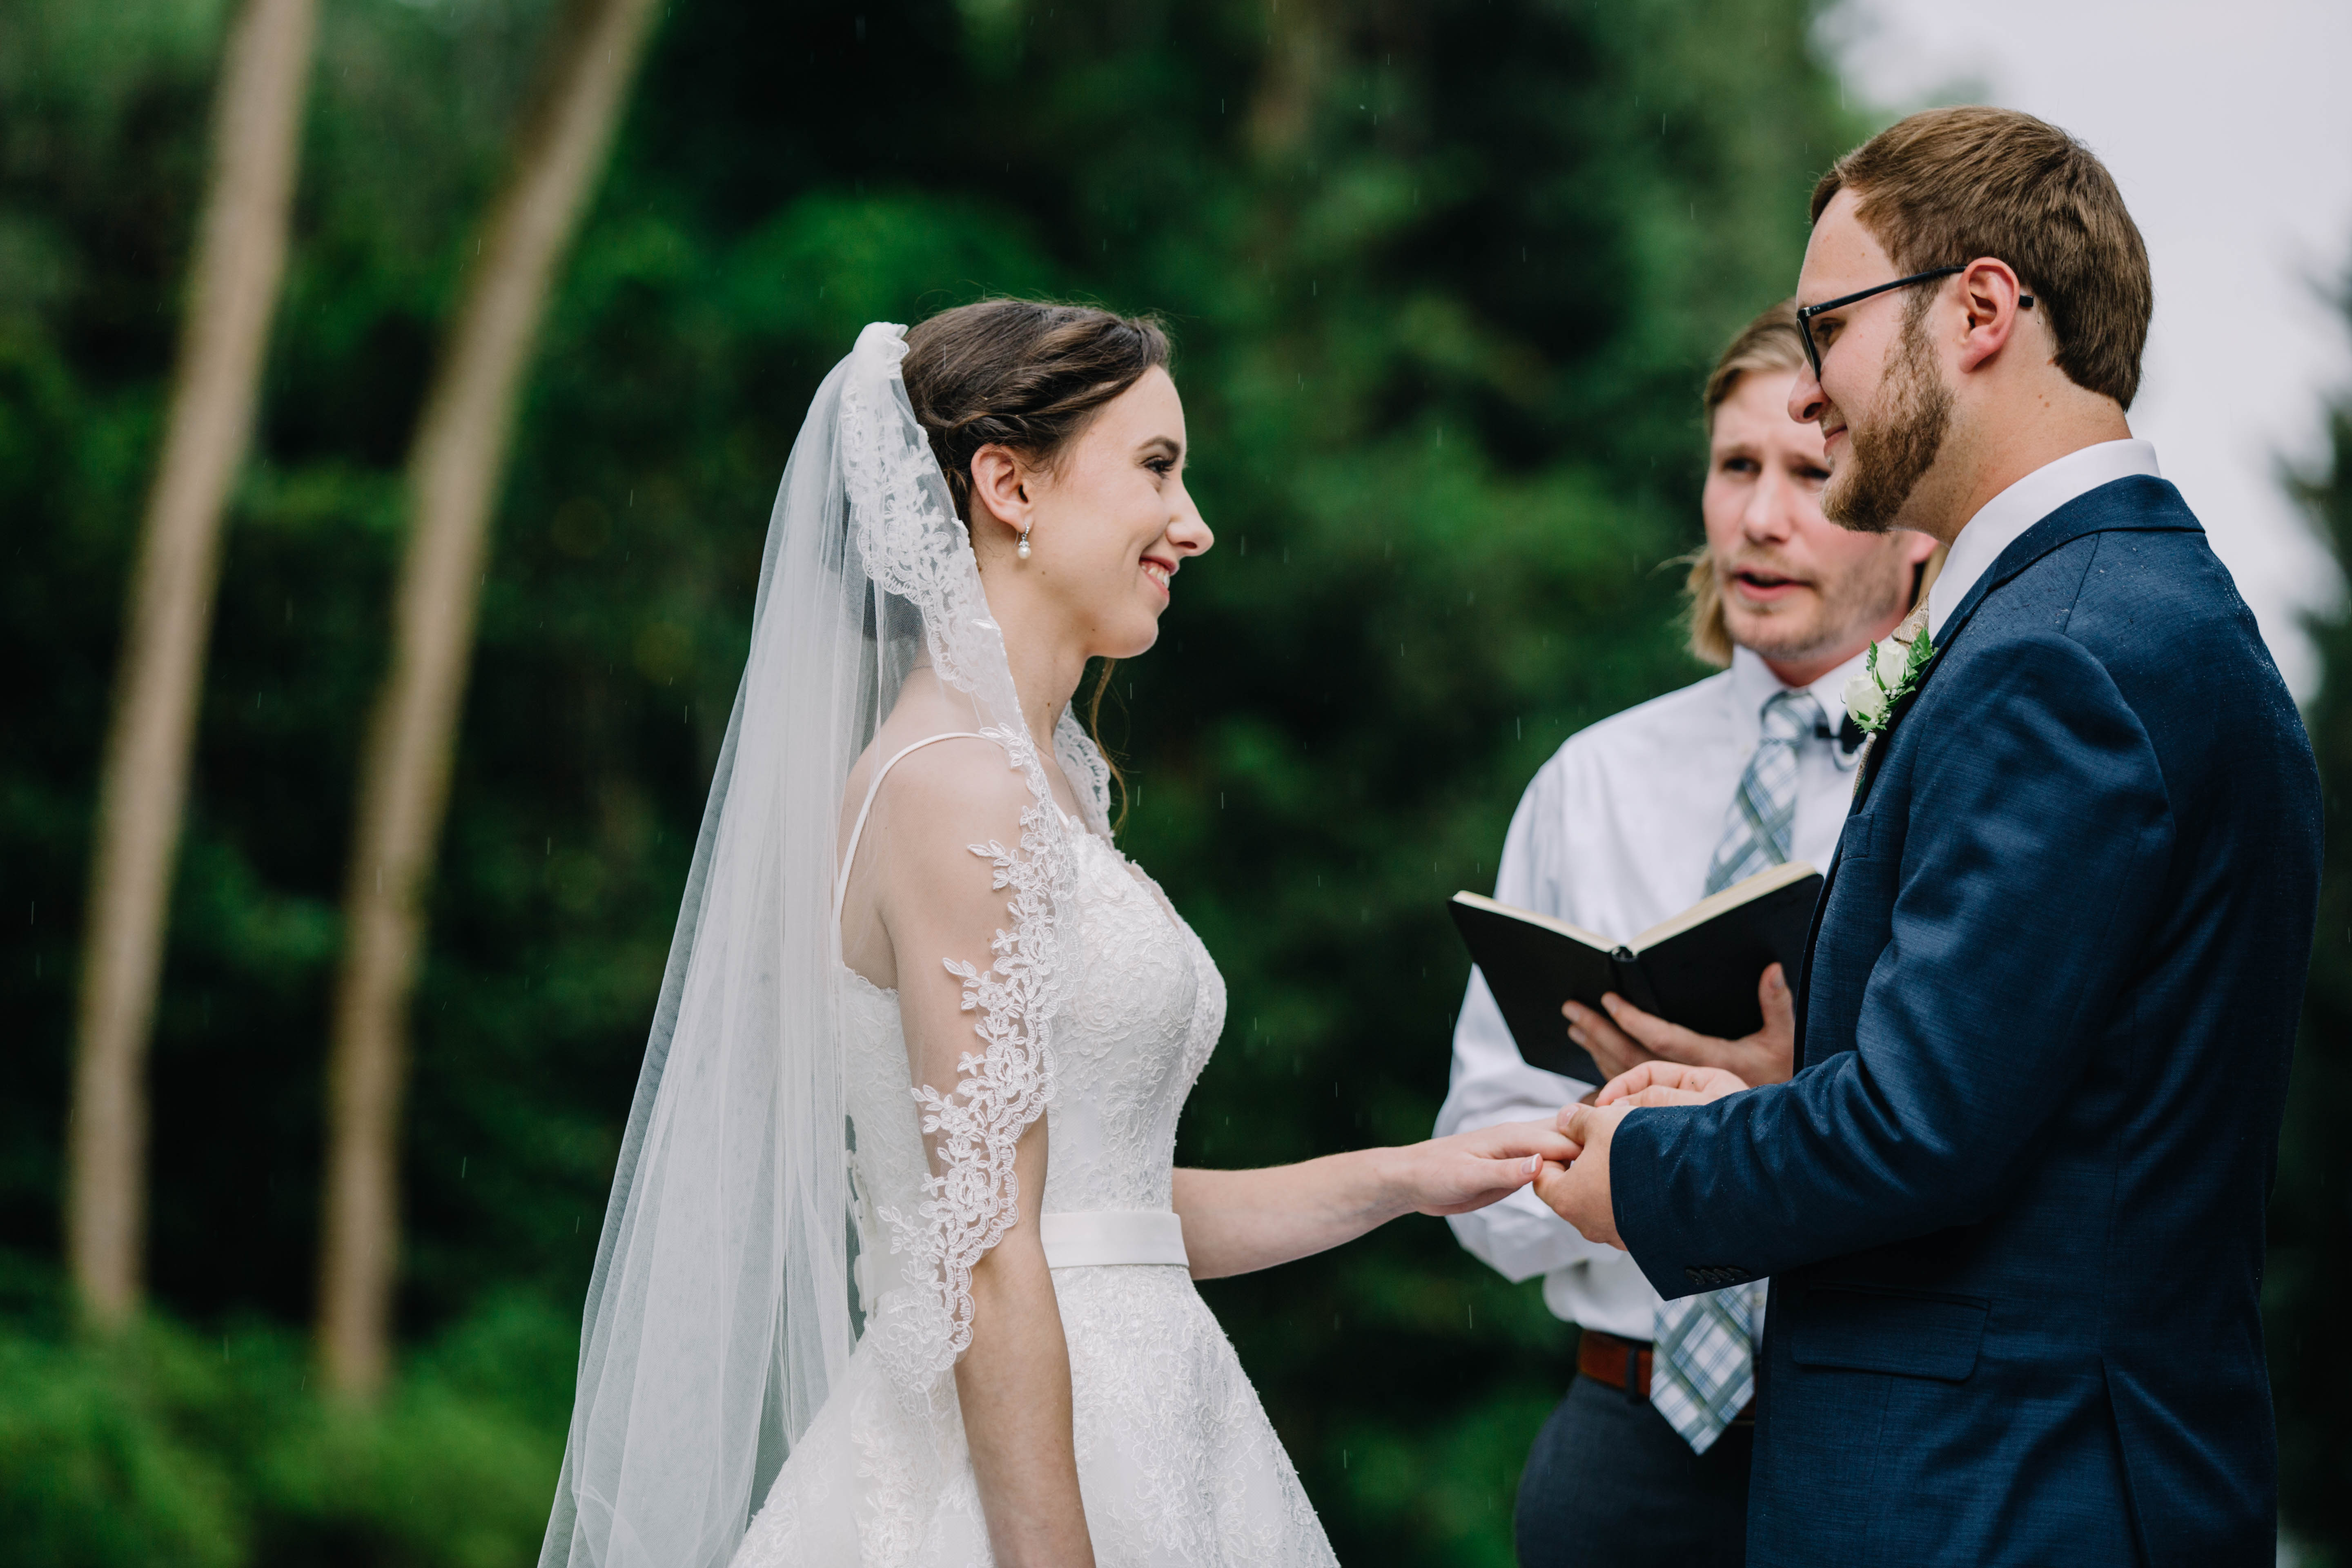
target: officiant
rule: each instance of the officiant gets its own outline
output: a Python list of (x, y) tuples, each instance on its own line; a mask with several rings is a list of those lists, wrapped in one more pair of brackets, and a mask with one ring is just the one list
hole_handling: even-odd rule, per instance
[[(1791, 300), (1762, 312), (1724, 351), (1703, 392), (1710, 448), (1701, 503), (1706, 540), (1688, 575), (1690, 649), (1723, 671), (1605, 720), (1570, 737), (1531, 781), (1511, 822), (1498, 865), (1495, 898), (1622, 940), (1712, 892), (1792, 858), (1826, 868), (1843, 822), (1860, 739), (1840, 695), (1869, 643), (1892, 632), (1924, 592), (1938, 547), (1924, 533), (1852, 533), (1824, 520), (1817, 496), (1828, 475), (1819, 427), (1789, 417), (1789, 395), (1803, 356)], [(1585, 1240), (1528, 1190), (1493, 1206), (1449, 1219), (1462, 1246), (1515, 1283), (1540, 1276), (1549, 1310), (1581, 1328), (1577, 1374), (1535, 1442), (1520, 1481), (1514, 1528), (1522, 1568), (1736, 1565), (1744, 1555), (1755, 1342), (1760, 1333), (1765, 1282), (1664, 1303), (1626, 1253)], [(1597, 1087), (1527, 1065), (1481, 975), (1474, 968), (1454, 1032), (1450, 1090), (1436, 1124), (1441, 1134), (1549, 1114)], [(1790, 994), (1777, 965), (1758, 978), (1766, 1027), (1748, 1042), (1750, 1082), (1786, 1079), (1790, 1053)], [(1606, 1020), (1576, 1009), (1561, 1024), (1608, 1075), (1633, 1066), (1639, 1047)]]

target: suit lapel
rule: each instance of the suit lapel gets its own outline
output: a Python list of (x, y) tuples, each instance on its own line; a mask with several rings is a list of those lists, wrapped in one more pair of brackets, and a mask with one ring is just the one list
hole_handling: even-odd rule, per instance
[(1801, 962), (1802, 966), (1793, 991), (1795, 1002), (1793, 1016), (1795, 1068), (1799, 1070), (1809, 1065), (1806, 1044), (1814, 952), (1823, 921), (1823, 916), (1843, 859), (1843, 835), (1833, 852), (1811, 914)]
[(2150, 476), (2134, 476), (2112, 481), (2078, 496), (2044, 517), (2011, 543), (1979, 578), (1945, 622), (1943, 633), (1918, 683), (1889, 714), (1886, 724), (1870, 739), (1856, 766), (1857, 779), (1848, 815), (1860, 812), (1898, 724), (1947, 660), (1948, 652), (1988, 596), (2046, 555), (2086, 535), (2103, 531), (2203, 531), (2172, 484)]
[[(1857, 777), (1848, 818), (1861, 812), (1900, 719), (1916, 702), (1919, 692), (1943, 665), (1951, 647), (1987, 597), (2045, 555), (2089, 533), (2103, 531), (2204, 531), (2172, 484), (2149, 476), (2134, 476), (2089, 490), (2050, 513), (2005, 549), (1947, 619), (1933, 659), (1914, 691), (1889, 716), (1887, 724), (1868, 741), (1856, 767)], [(1807, 1037), (1817, 945), (1843, 859), (1844, 841), (1842, 834), (1810, 922), (1795, 1008), (1797, 1064), (1801, 1069), (1811, 1063)]]

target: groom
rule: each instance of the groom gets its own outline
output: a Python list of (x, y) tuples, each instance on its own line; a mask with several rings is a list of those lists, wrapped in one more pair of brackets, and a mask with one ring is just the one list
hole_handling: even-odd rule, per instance
[[(2146, 252), (2111, 178), (2086, 148), (2028, 115), (1973, 107), (1914, 115), (1842, 159), (1820, 183), (1798, 295), (1810, 341), (1790, 409), (1822, 426), (1832, 473), (1823, 510), (1853, 529), (1916, 528), (1950, 544), (1916, 660), (1881, 658), (1886, 700), (1815, 919), (1798, 1006), (1799, 1071), (1788, 1084), (1749, 1089), (1722, 1070), (1645, 1064), (1612, 1088), (1614, 1103), (1561, 1113), (1581, 1156), (1539, 1178), (1544, 1199), (1589, 1237), (1622, 1246), (1669, 1298), (1770, 1276), (1748, 1524), (1750, 1563), (2271, 1563), (2276, 1460), (2258, 1310), (2264, 1212), (2313, 926), (2321, 831), (2317, 778), (2299, 717), (2201, 528), (2126, 425), (2152, 300)], [(1699, 1061), (1715, 1047), (1653, 1037), (1653, 1048)]]

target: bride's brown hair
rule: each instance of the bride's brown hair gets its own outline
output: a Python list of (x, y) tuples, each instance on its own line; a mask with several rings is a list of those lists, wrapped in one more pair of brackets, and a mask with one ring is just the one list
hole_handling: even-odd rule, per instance
[[(1150, 316), (1129, 318), (1096, 307), (997, 298), (944, 310), (910, 328), (901, 373), (911, 404), (950, 485), (958, 515), (971, 524), (971, 459), (984, 446), (1001, 445), (1047, 469), (1099, 410), (1171, 359), (1165, 329)], [(1107, 658), (1102, 663), (1088, 706), (1088, 726), (1100, 744), (1099, 711), (1116, 665)]]
[(1165, 331), (1150, 318), (1129, 318), (1093, 307), (997, 298), (948, 310), (910, 328), (902, 374), (913, 408), (949, 480), (959, 515), (971, 524), (971, 459), (983, 446), (1003, 445), (1034, 465), (1050, 468), (1062, 448), (1084, 428), (1098, 410), (1170, 359)]

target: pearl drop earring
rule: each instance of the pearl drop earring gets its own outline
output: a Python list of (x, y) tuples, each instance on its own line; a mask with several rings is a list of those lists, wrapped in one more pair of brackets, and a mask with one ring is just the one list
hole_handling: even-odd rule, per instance
[(1028, 531), (1025, 528), (1017, 544), (1016, 552), (1017, 558), (1023, 561), (1030, 560), (1032, 553)]

